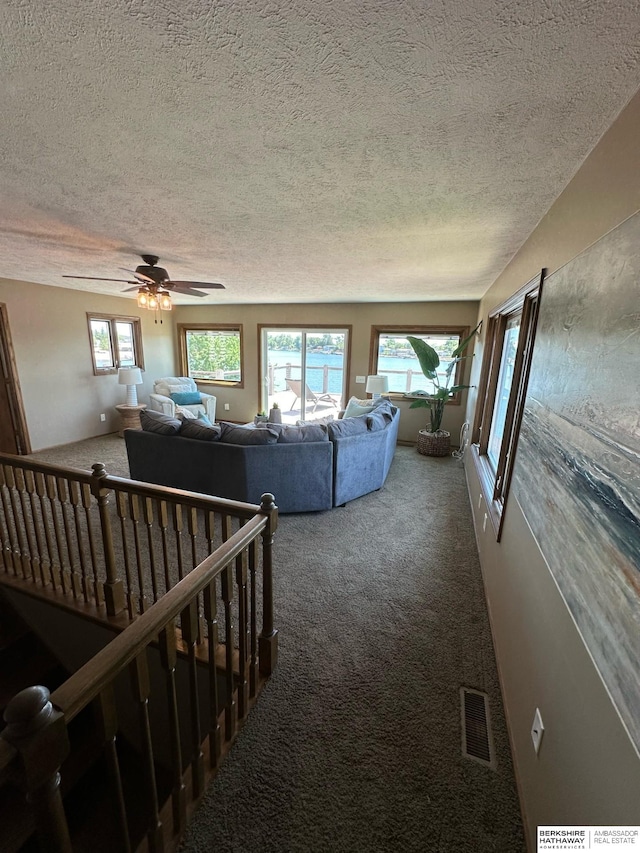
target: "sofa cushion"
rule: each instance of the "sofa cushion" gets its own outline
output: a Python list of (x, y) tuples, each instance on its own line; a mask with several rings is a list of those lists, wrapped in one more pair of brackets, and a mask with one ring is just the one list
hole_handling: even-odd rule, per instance
[(278, 438), (278, 443), (298, 443), (322, 441), (328, 441), (329, 437), (326, 425), (316, 424), (307, 424), (302, 426), (286, 425), (271, 425), (269, 428), (280, 426)]
[(177, 435), (182, 427), (182, 422), (178, 419), (154, 410), (145, 409), (140, 412), (140, 422), (143, 430), (163, 435)]
[(316, 425), (321, 424), (325, 425), (329, 423), (335, 419), (333, 415), (328, 415), (310, 420), (302, 420), (300, 419), (296, 421), (296, 426)]
[(276, 431), (269, 427), (259, 429), (225, 422), (220, 423), (221, 431), (220, 441), (224, 443), (242, 445), (258, 445), (275, 444), (278, 439), (278, 435)]
[(221, 431), (219, 427), (213, 426), (209, 423), (208, 426), (203, 420), (197, 419), (184, 419), (180, 431), (180, 435), (188, 438), (192, 438), (197, 440), (212, 441), (219, 441), (221, 437)]
[(345, 418), (335, 421), (327, 425), (330, 440), (341, 437), (362, 434), (368, 432), (367, 414), (363, 415)]
[(201, 396), (199, 391), (181, 391), (179, 392), (171, 392), (170, 397), (175, 404), (180, 406), (196, 405), (201, 403)]

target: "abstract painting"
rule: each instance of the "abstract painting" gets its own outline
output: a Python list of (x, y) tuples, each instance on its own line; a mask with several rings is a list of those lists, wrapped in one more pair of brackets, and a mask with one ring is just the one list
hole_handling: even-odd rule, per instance
[(640, 751), (640, 214), (633, 216), (544, 281), (530, 378), (514, 468), (512, 489), (590, 653), (637, 750)]

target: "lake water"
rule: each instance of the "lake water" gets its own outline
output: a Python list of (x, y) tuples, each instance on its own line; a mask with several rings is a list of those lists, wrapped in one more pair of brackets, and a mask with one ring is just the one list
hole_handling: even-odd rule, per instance
[[(430, 390), (430, 384), (422, 372), (417, 359), (386, 356), (379, 358), (378, 372), (389, 376), (389, 390), (399, 392), (414, 391), (419, 389)], [(314, 392), (323, 391), (323, 368), (326, 364), (330, 368), (328, 375), (328, 392), (340, 394), (342, 389), (343, 371), (343, 355), (338, 353), (309, 352), (306, 359), (307, 365), (307, 383)], [(274, 366), (274, 390), (278, 392), (286, 389), (285, 376), (285, 365), (292, 364), (290, 378), (301, 379), (300, 367), (301, 357), (298, 351), (270, 350), (268, 354), (270, 364)], [(410, 388), (407, 387), (407, 370), (413, 371)]]

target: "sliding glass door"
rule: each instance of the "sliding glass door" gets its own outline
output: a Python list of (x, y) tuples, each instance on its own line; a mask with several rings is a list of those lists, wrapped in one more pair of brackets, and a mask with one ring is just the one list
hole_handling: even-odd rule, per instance
[(261, 327), (261, 371), (262, 379), (261, 402), (262, 409), (267, 415), (276, 402), (281, 411), (282, 422), (294, 423), (298, 420), (314, 420), (331, 415), (335, 418), (344, 404), (347, 385), (349, 330), (319, 327), (306, 328), (282, 326)]

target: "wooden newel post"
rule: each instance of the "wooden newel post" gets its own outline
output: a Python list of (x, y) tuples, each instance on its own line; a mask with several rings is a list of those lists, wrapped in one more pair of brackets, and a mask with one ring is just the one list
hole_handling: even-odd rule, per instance
[(262, 675), (267, 676), (271, 675), (277, 663), (278, 639), (278, 633), (273, 624), (273, 573), (272, 550), (273, 541), (278, 519), (278, 512), (274, 496), (268, 492), (261, 496), (260, 511), (268, 517), (268, 523), (262, 534), (263, 548), (263, 624), (262, 631), (258, 639), (259, 665), (259, 670)]
[(107, 474), (104, 464), (95, 462), (92, 466), (93, 475), (92, 492), (97, 501), (102, 535), (107, 579), (104, 585), (105, 604), (108, 615), (113, 616), (122, 611), (125, 605), (124, 590), (122, 580), (118, 578), (108, 506), (108, 494), (110, 490), (102, 486), (101, 480), (105, 478)]
[(70, 749), (64, 714), (53, 708), (48, 688), (41, 686), (33, 686), (23, 690), (12, 699), (4, 712), (4, 719), (7, 724), (1, 736), (19, 752), (21, 760), (21, 774), (17, 782), (26, 793), (28, 802), (32, 809), (41, 849), (50, 853), (71, 853), (72, 848), (60, 790), (60, 768)]

